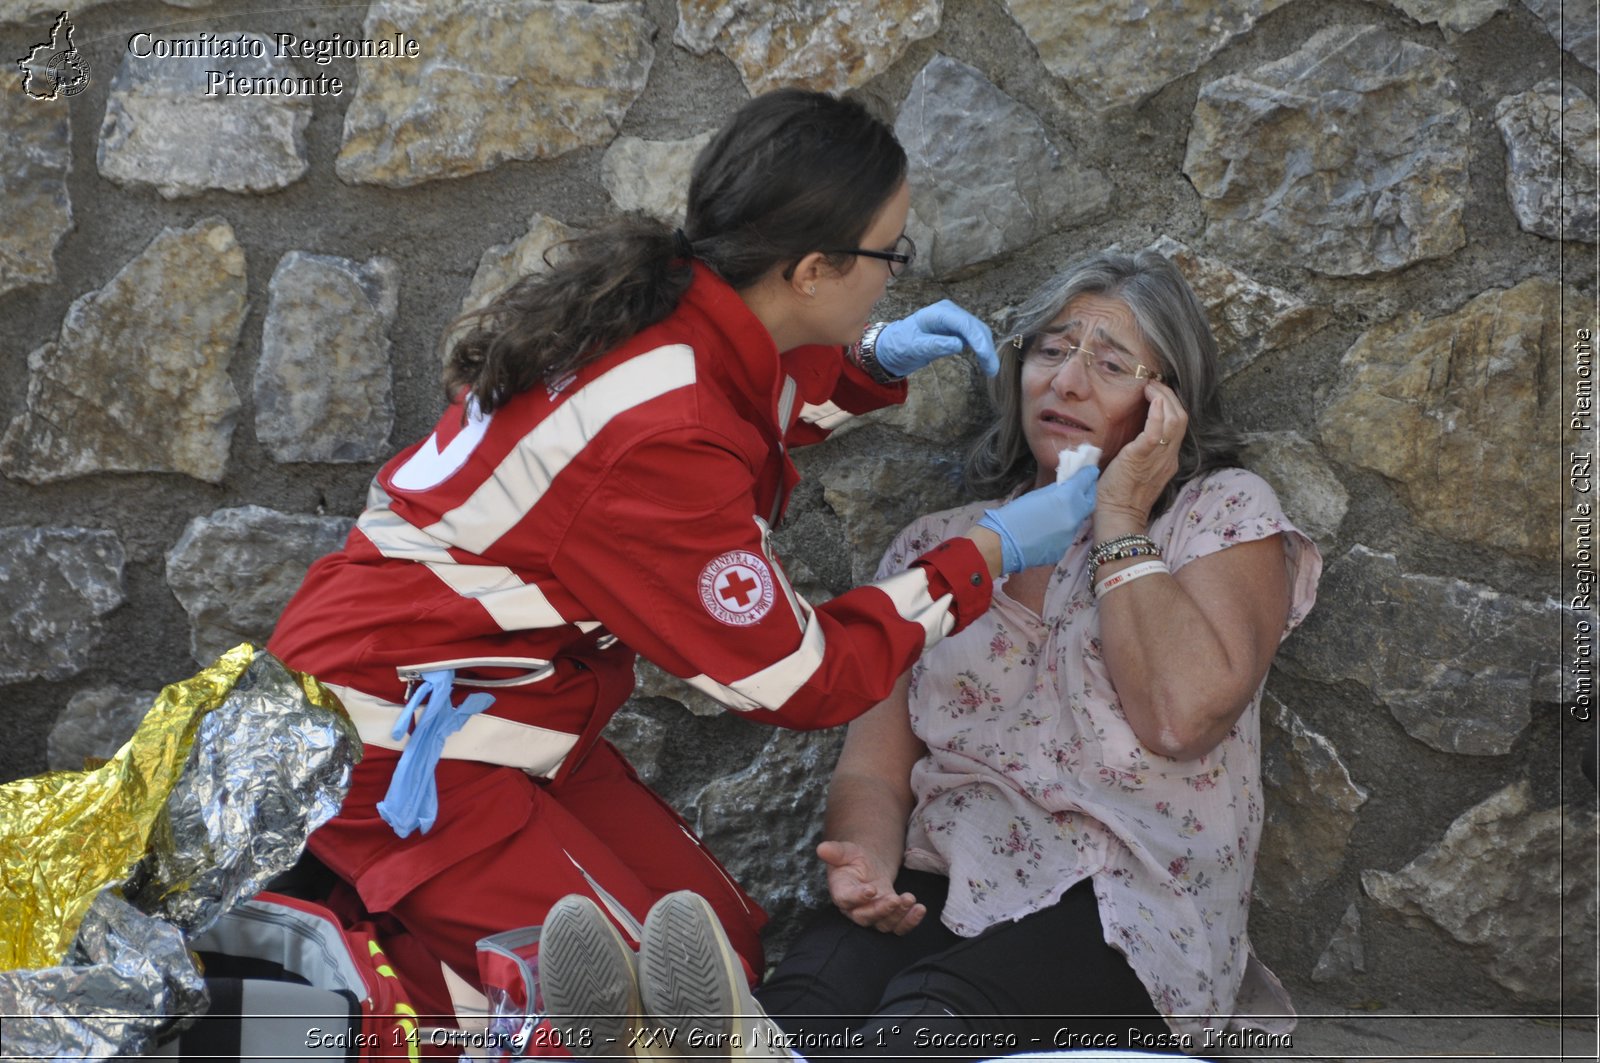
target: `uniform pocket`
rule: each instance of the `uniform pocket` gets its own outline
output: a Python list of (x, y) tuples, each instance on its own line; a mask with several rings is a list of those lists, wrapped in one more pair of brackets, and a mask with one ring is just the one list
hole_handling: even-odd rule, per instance
[(450, 867), (467, 860), (521, 831), (533, 816), (536, 803), (542, 796), (534, 782), (517, 768), (492, 767), (483, 777), (454, 788), (441, 782), (439, 793), (439, 816), (431, 830), (398, 840), (390, 826), (375, 815), (366, 830), (388, 833), (387, 839), (375, 838), (385, 849), (354, 877), (354, 884), (369, 912), (387, 911), (414, 888)]

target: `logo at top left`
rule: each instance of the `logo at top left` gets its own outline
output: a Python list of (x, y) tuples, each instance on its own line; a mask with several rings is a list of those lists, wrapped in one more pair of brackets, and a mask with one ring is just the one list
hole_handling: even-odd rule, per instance
[(72, 41), (74, 29), (67, 12), (63, 11), (53, 25), (49, 41), (36, 45), (17, 62), (22, 71), (22, 83), (25, 94), (35, 100), (53, 100), (78, 94), (86, 88), (90, 80), (87, 63)]

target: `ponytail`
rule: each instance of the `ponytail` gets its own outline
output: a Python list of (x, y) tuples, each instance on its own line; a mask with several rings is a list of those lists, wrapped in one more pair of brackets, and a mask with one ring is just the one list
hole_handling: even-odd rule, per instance
[(640, 331), (670, 315), (693, 279), (691, 267), (681, 254), (672, 232), (660, 223), (630, 217), (594, 233), (557, 244), (561, 259), (550, 271), (524, 277), (484, 307), (458, 319), (468, 330), (450, 350), (444, 372), (445, 389), (453, 397), (464, 388), (486, 414), (513, 396), (542, 382), (558, 379)]

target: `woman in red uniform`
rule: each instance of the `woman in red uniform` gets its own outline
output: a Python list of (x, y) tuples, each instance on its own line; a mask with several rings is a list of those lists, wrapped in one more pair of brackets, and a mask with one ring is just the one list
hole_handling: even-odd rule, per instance
[(997, 361), (988, 328), (947, 301), (885, 326), (869, 325), (871, 308), (915, 251), (903, 232), (909, 204), (905, 156), (889, 128), (852, 101), (790, 89), (753, 99), (697, 158), (683, 230), (632, 220), (579, 242), (552, 272), (523, 279), (486, 309), (451, 353), (445, 376), (453, 400), (430, 435), (383, 466), (346, 547), (313, 565), (268, 646), (291, 666), (318, 676), (343, 699), (367, 747), (340, 815), (313, 835), (310, 846), (376, 912), (391, 913), (429, 957), (471, 982), (479, 937), (541, 921), (553, 901), (572, 892), (594, 897), (629, 938), (655, 899), (688, 888), (710, 900), (745, 964), (759, 972), (762, 912), (598, 732), (631, 692), (637, 653), (756, 721), (803, 729), (841, 725), (882, 700), (921, 651), (985, 612), (994, 575), (1057, 559), (1092, 506), (1094, 473), (1020, 497), (987, 526), (934, 547), (903, 573), (813, 607), (795, 594), (771, 552), (769, 533), (798, 477), (787, 448), (819, 440), (848, 416), (902, 400), (910, 371), (970, 347), (991, 374)]

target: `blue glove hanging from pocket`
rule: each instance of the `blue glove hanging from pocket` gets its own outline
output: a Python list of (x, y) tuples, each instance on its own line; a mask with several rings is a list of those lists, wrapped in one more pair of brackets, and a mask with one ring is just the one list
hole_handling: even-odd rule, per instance
[(396, 721), (390, 736), (397, 741), (405, 737), (417, 708), (426, 698), (426, 704), (401, 754), (384, 800), (377, 805), (378, 812), (402, 839), (414, 830), (429, 831), (437, 818), (438, 800), (435, 773), (446, 739), (461, 728), (470, 718), (493, 704), (494, 696), (480, 691), (469, 695), (458, 708), (450, 702), (454, 677), (453, 669), (423, 673)]

